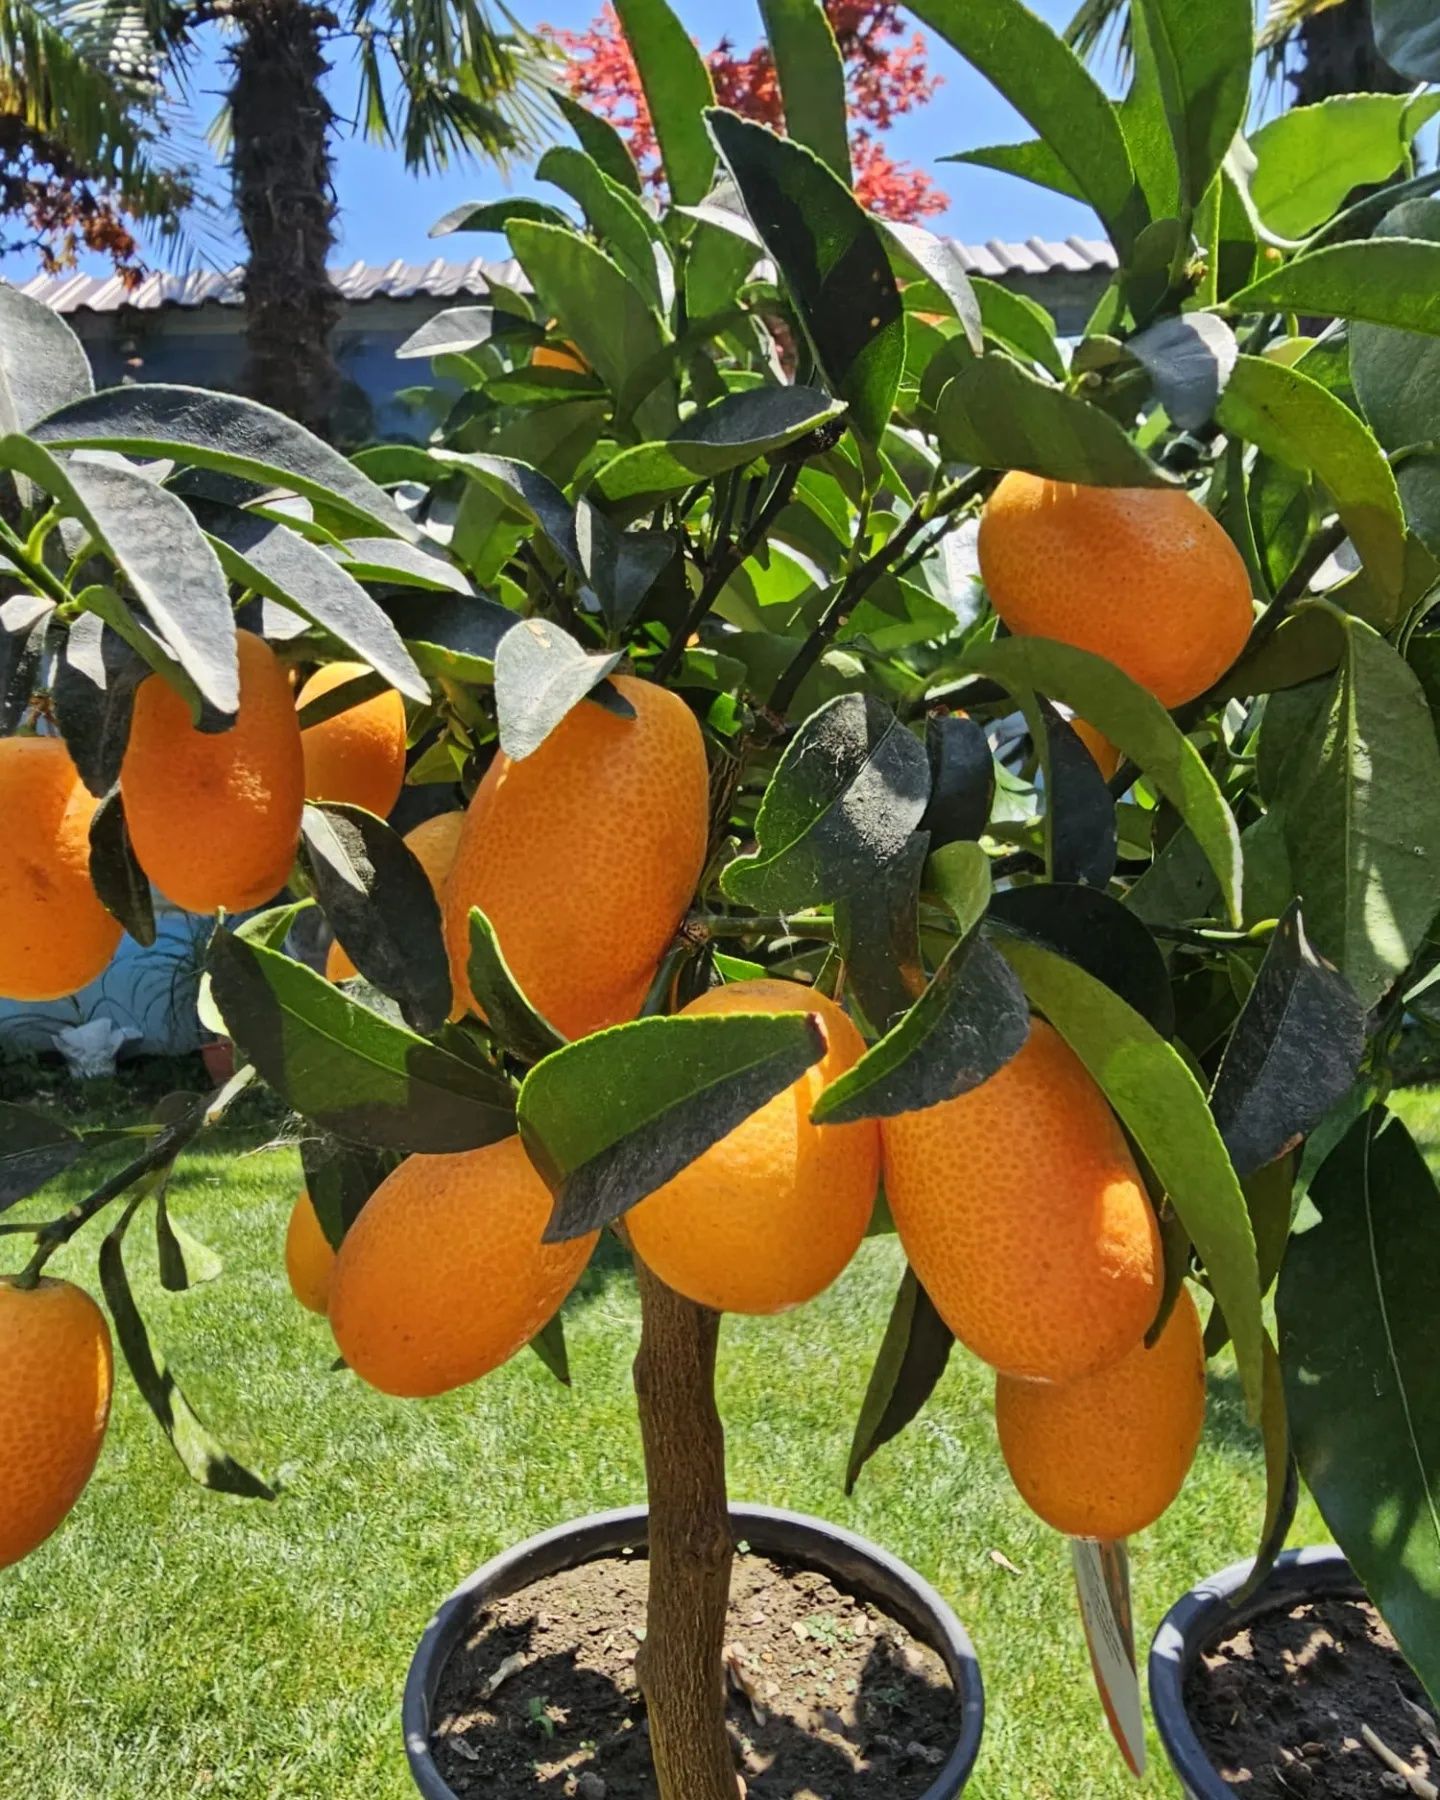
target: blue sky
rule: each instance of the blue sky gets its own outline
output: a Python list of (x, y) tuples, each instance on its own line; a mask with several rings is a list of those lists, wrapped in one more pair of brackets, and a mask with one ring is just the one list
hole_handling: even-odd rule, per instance
[[(932, 45), (931, 67), (944, 81), (932, 103), (899, 122), (887, 141), (894, 156), (931, 171), (950, 199), (949, 211), (931, 223), (947, 234), (968, 241), (1099, 235), (1095, 220), (1086, 207), (1006, 177), (970, 167), (937, 163), (948, 152), (1031, 135), (1014, 111), (952, 51), (937, 42)], [(431, 241), (427, 231), (434, 220), (460, 201), (542, 191), (528, 165), (514, 167), (508, 181), (487, 165), (458, 167), (439, 178), (407, 175), (397, 153), (341, 135), (337, 158), (337, 187), (340, 206), (338, 260), (382, 263), (398, 257), (410, 261), (505, 254), (501, 238), (474, 236)], [(679, 0), (680, 15), (704, 49), (725, 36), (745, 48), (763, 35), (755, 0)], [(599, 0), (513, 0), (526, 24), (582, 28), (599, 9)], [(193, 71), (195, 111), (202, 125), (211, 119), (226, 81), (223, 63), (209, 57)], [(331, 79), (331, 102), (343, 117), (351, 108), (353, 94), (344, 47), (338, 47)], [(1031, 0), (1039, 12), (1058, 28), (1070, 17), (1075, 0)], [(207, 244), (208, 258), (223, 265), (240, 259), (238, 239)], [(11, 257), (0, 263), (6, 274), (19, 279), (34, 272), (33, 261)]]

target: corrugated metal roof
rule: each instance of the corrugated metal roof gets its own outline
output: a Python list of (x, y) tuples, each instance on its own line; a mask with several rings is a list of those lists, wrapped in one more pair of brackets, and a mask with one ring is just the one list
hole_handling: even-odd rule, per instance
[[(154, 273), (129, 293), (116, 277), (38, 276), (20, 285), (20, 291), (61, 312), (113, 313), (127, 306), (143, 310), (241, 304), (242, 267), (182, 276)], [(374, 265), (357, 262), (330, 270), (334, 283), (346, 301), (437, 299), (484, 296), (490, 279), (510, 287), (525, 287), (525, 278), (518, 262), (478, 259), (460, 263), (437, 258), (429, 262)], [(968, 272), (992, 278), (1017, 275), (1040, 277), (1053, 273), (1107, 272), (1117, 267), (1114, 251), (1107, 242), (1070, 237), (1062, 243), (1031, 238), (1020, 244), (991, 240), (982, 245), (959, 245)]]

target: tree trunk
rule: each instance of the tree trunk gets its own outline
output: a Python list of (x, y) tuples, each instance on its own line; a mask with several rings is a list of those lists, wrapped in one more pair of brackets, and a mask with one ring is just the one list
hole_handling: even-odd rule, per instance
[(1368, 0), (1341, 0), (1339, 4), (1311, 13), (1298, 29), (1302, 61), (1290, 78), (1296, 104), (1313, 104), (1333, 95), (1372, 92), (1403, 93), (1410, 85), (1381, 58), (1376, 47)]
[(333, 14), (305, 0), (247, 0), (234, 11), (240, 39), (231, 53), (232, 177), (234, 199), (250, 255), (244, 281), (249, 394), (325, 436), (329, 431), (341, 381), (329, 342), (341, 305), (326, 271), (336, 212), (329, 145), (333, 116), (321, 87), (328, 65), (322, 49), (324, 33), (335, 25)]
[(719, 1316), (674, 1294), (635, 1259), (642, 1309), (642, 1338), (634, 1372), (646, 1464), (649, 1499), (649, 1600), (646, 1638), (636, 1659), (637, 1677), (646, 1702), (653, 1758), (661, 1800), (736, 1800), (741, 1791), (725, 1725), (722, 1658), (733, 1549), (727, 1505), (723, 1429), (713, 1395)]

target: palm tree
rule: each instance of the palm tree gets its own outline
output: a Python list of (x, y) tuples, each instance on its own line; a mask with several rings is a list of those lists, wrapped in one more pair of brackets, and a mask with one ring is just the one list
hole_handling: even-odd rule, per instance
[[(1404, 92), (1410, 85), (1385, 63), (1376, 49), (1369, 0), (1271, 0), (1259, 43), (1268, 75), (1289, 81), (1297, 104), (1310, 104), (1336, 94), (1367, 92)], [(1129, 0), (1084, 0), (1065, 34), (1082, 56), (1094, 53), (1114, 30), (1122, 53), (1127, 49)]]
[[(91, 59), (112, 65), (138, 31), (181, 92), (203, 30), (222, 32), (231, 75), (218, 139), (226, 148), (234, 204), (248, 252), (244, 282), (249, 393), (324, 434), (330, 424), (341, 381), (329, 341), (340, 305), (326, 269), (335, 238), (334, 147), (337, 131), (349, 128), (402, 151), (408, 169), (430, 172), (468, 154), (503, 159), (536, 139), (542, 117), (544, 47), (505, 12), (498, 28), (480, 0), (301, 0), (60, 0), (69, 29), (80, 34)], [(354, 103), (343, 121), (329, 103), (326, 80), (334, 50), (348, 47), (354, 58)]]

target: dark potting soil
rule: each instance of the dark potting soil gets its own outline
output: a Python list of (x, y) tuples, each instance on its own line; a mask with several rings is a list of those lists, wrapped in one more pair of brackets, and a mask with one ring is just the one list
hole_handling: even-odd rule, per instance
[(1218, 1642), (1196, 1662), (1186, 1681), (1185, 1704), (1199, 1739), (1222, 1778), (1248, 1800), (1378, 1800), (1387, 1795), (1414, 1795), (1424, 1791), (1388, 1764), (1364, 1738), (1364, 1727), (1419, 1777), (1435, 1782), (1440, 1765), (1440, 1737), (1429, 1701), (1374, 1607), (1366, 1600), (1330, 1596), (1274, 1610)]
[[(930, 1784), (955, 1743), (960, 1727), (959, 1702), (941, 1658), (872, 1605), (841, 1592), (822, 1574), (740, 1554), (734, 1566), (726, 1653), (729, 1730), (750, 1800), (913, 1800)], [(483, 1610), (444, 1671), (437, 1699), (432, 1750), (443, 1777), (458, 1795), (513, 1800), (574, 1795), (579, 1800), (656, 1800), (644, 1709), (633, 1667), (644, 1627), (648, 1565), (638, 1555), (597, 1561), (540, 1582)]]

